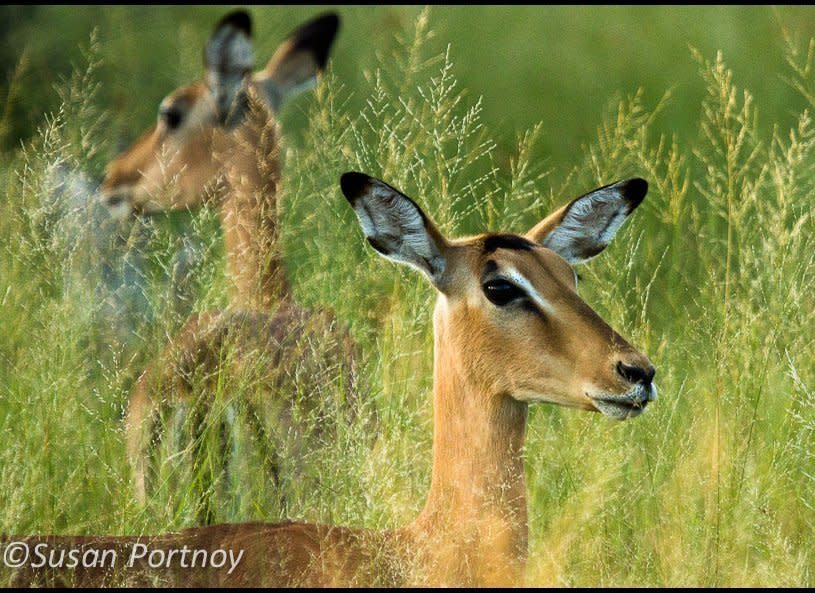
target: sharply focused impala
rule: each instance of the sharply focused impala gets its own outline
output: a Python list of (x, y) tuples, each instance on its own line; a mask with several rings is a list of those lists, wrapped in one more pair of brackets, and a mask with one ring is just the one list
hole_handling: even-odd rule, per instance
[[(354, 346), (349, 334), (327, 310), (309, 310), (298, 306), (291, 297), (281, 250), (277, 200), (280, 180), (280, 132), (276, 114), (287, 98), (315, 85), (319, 74), (324, 68), (340, 22), (335, 13), (324, 14), (300, 26), (280, 46), (263, 69), (253, 73), (252, 21), (246, 11), (233, 11), (219, 21), (204, 48), (205, 80), (173, 91), (160, 104), (158, 122), (108, 165), (102, 187), (102, 199), (114, 212), (144, 214), (196, 207), (208, 200), (218, 205), (224, 234), (230, 308), (194, 314), (136, 382), (129, 401), (126, 425), (128, 454), (133, 466), (137, 498), (144, 502), (151, 488), (154, 447), (161, 442), (162, 428), (171, 412), (183, 405), (192, 411), (188, 424), (204, 424), (215, 388), (230, 395), (240, 383), (252, 393), (241, 402), (260, 453), (272, 463), (272, 475), (276, 475), (284, 454), (296, 454), (307, 446), (309, 433), (317, 439), (332, 421), (341, 422), (346, 413), (355, 414)], [(201, 430), (193, 427), (192, 460), (200, 461)], [(327, 403), (331, 384), (347, 385), (346, 396)], [(212, 509), (205, 508), (201, 520), (212, 521)], [(307, 423), (293, 419), (298, 415), (320, 420)]]
[(434, 418), (433, 458), (431, 488), (423, 510), (413, 522), (397, 530), (381, 531), (300, 523), (218, 525), (148, 538), (31, 538), (28, 543), (45, 542), (52, 546), (91, 546), (124, 549), (138, 541), (158, 550), (191, 549), (243, 552), (239, 566), (193, 570), (172, 566), (151, 570), (144, 561), (111, 575), (97, 568), (51, 574), (20, 569), (18, 584), (63, 582), (69, 578), (88, 585), (115, 582), (115, 577), (130, 584), (164, 581), (179, 585), (442, 585), (457, 586), (522, 584), (527, 551), (527, 506), (522, 454), (529, 403), (546, 402), (593, 411), (621, 420), (636, 416), (657, 396), (653, 381), (655, 370), (648, 358), (631, 346), (579, 297), (573, 266), (601, 253), (647, 193), (647, 182), (632, 178), (599, 188), (568, 203), (523, 235), (490, 233), (457, 240), (446, 239), (414, 201), (384, 182), (359, 173), (346, 173), (341, 180), (341, 189), (353, 207), (368, 243), (385, 258), (410, 265), (422, 273), (440, 293), (435, 307)]

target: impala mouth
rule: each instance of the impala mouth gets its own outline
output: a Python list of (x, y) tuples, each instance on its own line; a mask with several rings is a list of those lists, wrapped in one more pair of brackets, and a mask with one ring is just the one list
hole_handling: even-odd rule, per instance
[(134, 210), (130, 203), (125, 199), (119, 196), (114, 196), (111, 198), (103, 200), (103, 202), (112, 218), (119, 220), (125, 220), (129, 218), (131, 214), (133, 214)]
[(109, 213), (114, 219), (125, 220), (129, 218), (134, 212), (134, 207), (132, 203), (132, 197), (129, 189), (117, 189), (111, 190), (102, 190), (99, 197), (100, 201), (107, 209)]
[(635, 417), (642, 413), (646, 406), (657, 397), (657, 392), (656, 388), (652, 383), (646, 386), (640, 384), (625, 394), (619, 396), (604, 394), (595, 396), (587, 394), (595, 408), (608, 417), (619, 420), (623, 420)]

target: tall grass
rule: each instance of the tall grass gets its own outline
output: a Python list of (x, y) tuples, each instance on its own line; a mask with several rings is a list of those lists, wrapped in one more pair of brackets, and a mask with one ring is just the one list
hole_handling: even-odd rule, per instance
[[(351, 328), (361, 348), (371, 405), (377, 412), (376, 438), (362, 438), (363, 427), (352, 425), (306, 459), (313, 479), (280, 504), (255, 451), (248, 446), (240, 491), (224, 496), (220, 518), (231, 520), (292, 518), (384, 528), (408, 522), (420, 509), (429, 484), (431, 447), (432, 289), (408, 270), (388, 264), (366, 247), (337, 183), (342, 171), (359, 170), (381, 177), (415, 198), (449, 236), (493, 230), (525, 231), (556, 206), (594, 187), (633, 175), (648, 178), (650, 194), (605, 254), (580, 269), (582, 297), (656, 364), (659, 400), (639, 419), (619, 424), (595, 415), (541, 405), (531, 409), (526, 450), (530, 524), (529, 584), (584, 586), (813, 586), (815, 523), (815, 356), (813, 350), (815, 265), (812, 208), (815, 154), (813, 54), (790, 44), (786, 77), (807, 104), (790, 128), (760, 125), (761, 107), (733, 76), (723, 56), (693, 52), (704, 91), (695, 138), (667, 137), (656, 132), (674, 97), (648, 88), (611, 103), (593, 141), (566, 171), (534, 159), (543, 126), (519, 135), (516, 153), (506, 161), (496, 155), (495, 130), (487, 129), (479, 101), (456, 83), (455, 52), (429, 53), (432, 19), (422, 11), (411, 30), (369, 70), (361, 88), (346, 88), (330, 69), (307, 110), (308, 130), (285, 153), (283, 201), (284, 249), (298, 303), (331, 308)], [(88, 196), (72, 203), (65, 185), (53, 182), (56, 163), (79, 172), (110, 151), (92, 94), (69, 92), (93, 83), (81, 67), (62, 95), (63, 109), (44, 123), (35, 141), (6, 160), (1, 171), (7, 197), (0, 205), (0, 319), (0, 530), (4, 533), (154, 533), (192, 524), (196, 503), (182, 481), (142, 510), (133, 501), (122, 439), (121, 412), (134, 378), (192, 311), (225, 304), (220, 237), (211, 211), (108, 230)], [(186, 306), (177, 306), (173, 273), (183, 241), (196, 241), (193, 285), (182, 289)], [(362, 111), (346, 108), (364, 98)]]

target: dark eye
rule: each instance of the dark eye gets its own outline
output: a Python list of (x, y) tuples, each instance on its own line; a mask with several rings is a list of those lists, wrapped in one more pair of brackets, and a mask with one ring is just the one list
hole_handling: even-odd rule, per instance
[(179, 127), (183, 119), (183, 114), (178, 108), (172, 107), (160, 109), (159, 116), (169, 130), (174, 130)]
[(498, 306), (504, 306), (515, 300), (523, 298), (527, 295), (522, 290), (510, 282), (499, 279), (487, 281), (483, 286), (484, 293), (491, 302)]

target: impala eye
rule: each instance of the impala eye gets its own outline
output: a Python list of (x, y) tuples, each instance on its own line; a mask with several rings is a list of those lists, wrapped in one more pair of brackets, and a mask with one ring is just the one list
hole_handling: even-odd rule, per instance
[(500, 279), (487, 281), (483, 286), (484, 292), (488, 299), (494, 304), (498, 306), (504, 306), (516, 300), (524, 298), (526, 295), (523, 290), (508, 281)]
[(159, 116), (169, 130), (174, 130), (179, 127), (183, 119), (183, 115), (181, 111), (174, 107), (169, 107), (160, 109)]

